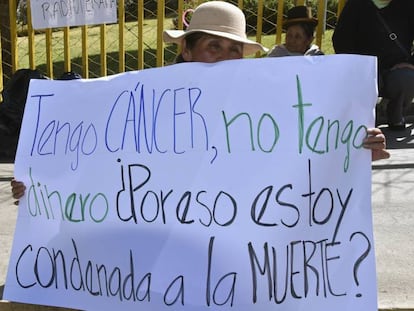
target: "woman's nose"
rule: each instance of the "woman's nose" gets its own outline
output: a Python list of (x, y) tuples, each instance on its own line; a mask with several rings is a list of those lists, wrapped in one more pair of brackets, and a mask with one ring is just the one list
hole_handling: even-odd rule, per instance
[(217, 60), (228, 60), (241, 58), (235, 53), (231, 51), (233, 50), (227, 49), (229, 50), (225, 49), (220, 52), (217, 57)]
[(225, 50), (221, 50), (221, 51), (217, 53), (216, 57), (217, 61), (225, 60), (229, 59), (229, 52)]

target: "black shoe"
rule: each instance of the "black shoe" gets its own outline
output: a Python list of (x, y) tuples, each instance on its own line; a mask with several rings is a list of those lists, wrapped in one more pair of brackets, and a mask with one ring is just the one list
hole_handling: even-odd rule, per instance
[(388, 125), (388, 129), (392, 131), (404, 131), (406, 128), (406, 124), (404, 120), (402, 121), (401, 121), (397, 123), (389, 123)]

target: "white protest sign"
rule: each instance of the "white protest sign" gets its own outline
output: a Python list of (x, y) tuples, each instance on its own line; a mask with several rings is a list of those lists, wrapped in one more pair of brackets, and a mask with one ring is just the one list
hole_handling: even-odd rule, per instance
[(57, 27), (72, 26), (89, 25), (109, 23), (116, 23), (117, 19), (117, 0), (51, 0), (30, 0), (30, 6), (32, 17), (32, 25), (34, 29), (56, 28)]
[(31, 80), (15, 165), (15, 177), (25, 182), (27, 190), (20, 202), (18, 219), (4, 296), (8, 300), (89, 310), (274, 310), (278, 307), (284, 310), (370, 310), (377, 309), (375, 260), (371, 213), (371, 153), (361, 147), (368, 126), (373, 126), (376, 95), (376, 59), (368, 56), (318, 56), (235, 60), (212, 64), (187, 63), (123, 74), (100, 79), (63, 81)]

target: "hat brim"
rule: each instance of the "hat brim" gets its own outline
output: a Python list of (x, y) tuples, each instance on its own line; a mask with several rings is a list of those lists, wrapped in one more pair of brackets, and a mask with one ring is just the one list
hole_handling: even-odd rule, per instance
[(257, 42), (250, 40), (246, 38), (241, 38), (240, 36), (234, 35), (230, 33), (210, 30), (198, 29), (192, 29), (187, 31), (179, 30), (163, 30), (163, 38), (164, 42), (169, 43), (181, 44), (182, 40), (187, 36), (192, 33), (200, 32), (216, 36), (225, 38), (239, 42), (243, 43), (243, 52), (244, 56), (250, 55), (260, 51), (267, 53), (268, 49)]
[(303, 23), (307, 23), (315, 27), (316, 27), (317, 23), (318, 25), (318, 20), (315, 18), (297, 18), (293, 19), (287, 20), (283, 22), (283, 27), (286, 28), (292, 25), (297, 24)]

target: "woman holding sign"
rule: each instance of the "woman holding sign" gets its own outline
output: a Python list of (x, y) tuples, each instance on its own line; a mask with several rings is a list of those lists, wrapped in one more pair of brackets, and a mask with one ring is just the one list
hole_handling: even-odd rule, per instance
[[(177, 62), (197, 62), (212, 63), (224, 60), (240, 59), (244, 56), (250, 55), (260, 51), (267, 52), (267, 49), (259, 43), (249, 40), (245, 32), (246, 24), (244, 13), (237, 7), (229, 3), (222, 1), (210, 1), (199, 5), (193, 12), (192, 18), (186, 30), (165, 30), (163, 34), (163, 38), (166, 43), (174, 43), (181, 46), (181, 53), (177, 58)], [(385, 137), (379, 128), (368, 129), (368, 135), (364, 142), (364, 147), (372, 150), (372, 161), (376, 160), (389, 158), (390, 154), (385, 149)], [(11, 183), (13, 198), (18, 199), (23, 196), (26, 188), (22, 182), (12, 180)]]
[(267, 52), (268, 50), (259, 43), (249, 40), (245, 32), (246, 26), (246, 22), (244, 14), (239, 8), (229, 3), (222, 1), (209, 1), (198, 6), (193, 12), (191, 20), (186, 30), (165, 30), (163, 33), (163, 40), (167, 43), (173, 43), (181, 45), (182, 53), (177, 57), (176, 62), (197, 62), (212, 63), (224, 60), (239, 59), (257, 52)]
[[(224, 60), (239, 59), (245, 56), (253, 54), (259, 51), (268, 51), (261, 44), (248, 40), (245, 32), (246, 24), (244, 13), (237, 7), (229, 3), (221, 1), (210, 1), (200, 5), (194, 10), (192, 18), (186, 30), (165, 30), (163, 34), (163, 38), (166, 43), (174, 43), (180, 45), (182, 52), (177, 58), (176, 62), (200, 62), (211, 63)], [(389, 158), (390, 154), (385, 149), (386, 145), (385, 141), (385, 137), (380, 129), (375, 128), (368, 130), (368, 135), (364, 143), (364, 147), (372, 150), (372, 161)]]

